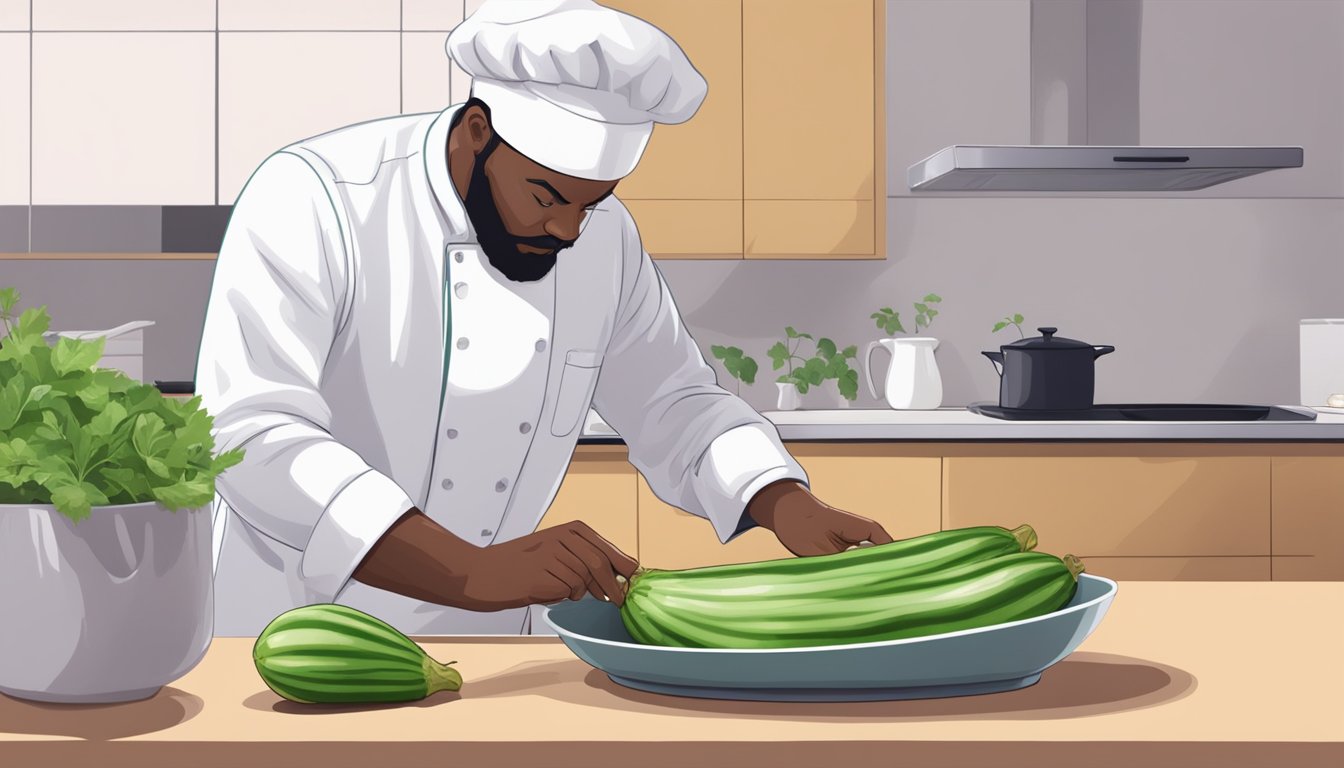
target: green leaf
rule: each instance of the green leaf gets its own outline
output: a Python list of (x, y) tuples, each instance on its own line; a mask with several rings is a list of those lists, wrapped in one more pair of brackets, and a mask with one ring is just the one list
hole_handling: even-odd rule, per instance
[(726, 348), (720, 345), (711, 345), (711, 352), (714, 357), (719, 359), (723, 359), (727, 356)]
[(112, 435), (116, 428), (126, 420), (127, 414), (126, 409), (119, 402), (109, 402), (103, 410), (92, 418), (89, 427), (90, 434), (102, 438), (106, 438)]
[(88, 408), (95, 411), (101, 411), (108, 406), (109, 391), (106, 387), (96, 383), (91, 383), (77, 391), (77, 395)]
[(895, 310), (891, 307), (883, 307), (882, 312), (889, 314), (894, 314)]
[(941, 302), (942, 299), (936, 294), (930, 293), (924, 297), (924, 301), (929, 302)]
[(758, 370), (758, 364), (754, 359), (748, 356), (741, 359), (738, 376), (740, 380), (749, 385), (754, 383), (756, 374)]
[(798, 335), (795, 329), (791, 326), (786, 326), (786, 334), (789, 339), (796, 338)]
[(777, 370), (783, 367), (790, 355), (787, 346), (782, 342), (777, 342), (768, 350), (768, 354), (773, 362), (773, 369)]
[(829, 360), (835, 356), (836, 352), (836, 345), (834, 341), (828, 338), (823, 337), (817, 341), (817, 348), (818, 352), (824, 359)]
[(1025, 320), (1021, 314), (1015, 314), (1013, 318), (1013, 322), (1020, 324)]
[(198, 478), (179, 482), (172, 485), (154, 488), (153, 493), (154, 497), (167, 508), (172, 509), (196, 508), (212, 502), (214, 494), (212, 484), (207, 480)]
[(143, 457), (148, 458), (157, 454), (171, 438), (165, 431), (165, 424), (161, 416), (153, 412), (139, 415), (134, 427), (132, 441), (137, 453)]
[(85, 488), (87, 484), (72, 483), (59, 485), (51, 489), (52, 502), (60, 513), (77, 522), (88, 517), (91, 508), (92, 502)]
[(994, 325), (992, 332), (997, 332), (1001, 330), (1009, 325), (1009, 323), (1001, 321)]
[(851, 401), (855, 400), (857, 396), (858, 386), (858, 371), (849, 368), (838, 380), (837, 385), (842, 396)]
[(926, 313), (928, 310), (928, 305), (921, 303), (917, 303), (914, 305), (918, 312), (919, 313)]
[(805, 333), (798, 333), (795, 335), (799, 338), (805, 338), (811, 340), (813, 339), (812, 335)]
[(846, 358), (856, 358), (857, 354), (857, 348), (855, 345), (851, 345), (844, 348), (841, 354)]
[(62, 376), (77, 371), (90, 371), (101, 357), (106, 339), (101, 337), (91, 341), (85, 341), (62, 337), (57, 343), (51, 355), (51, 363), (57, 374)]
[(20, 297), (16, 289), (12, 287), (8, 287), (0, 290), (0, 314), (10, 316)]
[(170, 476), (167, 465), (160, 459), (152, 457), (145, 457), (146, 465), (155, 475), (168, 480)]

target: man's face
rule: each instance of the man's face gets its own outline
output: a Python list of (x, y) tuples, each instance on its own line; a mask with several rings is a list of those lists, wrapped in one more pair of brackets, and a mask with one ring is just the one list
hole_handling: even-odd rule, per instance
[(475, 156), (472, 174), (464, 204), (485, 253), (493, 265), (512, 281), (532, 281), (544, 277), (554, 265), (558, 253), (576, 242), (585, 216), (589, 210), (613, 191), (618, 182), (588, 180), (557, 173), (533, 162), (496, 137)]

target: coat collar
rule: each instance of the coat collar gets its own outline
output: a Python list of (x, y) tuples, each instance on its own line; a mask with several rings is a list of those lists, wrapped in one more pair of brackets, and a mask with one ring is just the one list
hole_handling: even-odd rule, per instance
[(459, 104), (446, 108), (435, 117), (427, 132), (422, 154), (425, 164), (425, 169), (434, 198), (448, 225), (450, 240), (456, 242), (475, 242), (476, 237), (462, 201), (452, 183), (447, 164), (447, 141), (453, 117), (463, 105)]

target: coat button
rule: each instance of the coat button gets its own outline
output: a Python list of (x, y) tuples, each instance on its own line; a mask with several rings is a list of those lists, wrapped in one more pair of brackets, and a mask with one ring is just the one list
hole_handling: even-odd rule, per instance
[(446, 431), (448, 439), (455, 439), (458, 435), (458, 430), (451, 428)]
[(459, 263), (463, 262), (464, 256), (463, 251), (456, 251), (452, 253), (455, 261)]
[(466, 298), (468, 285), (464, 282), (458, 282), (454, 287), (454, 291), (457, 298), (461, 299)]
[(483, 537), (487, 537), (493, 535), (493, 530), (489, 529), (482, 529), (480, 535)]
[(535, 350), (539, 353), (545, 350), (546, 346), (546, 339), (538, 339), (535, 343)]
[(469, 345), (469, 340), (465, 337), (463, 337), (458, 339), (456, 344), (457, 348), (462, 350), (466, 349)]
[(531, 424), (527, 422), (523, 422), (519, 425), (519, 429), (522, 434), (527, 434), (531, 429)]
[(495, 485), (495, 490), (498, 492), (502, 492), (507, 489), (508, 483), (507, 479), (500, 479)]
[(441, 482), (441, 487), (445, 490), (451, 490), (453, 486), (453, 480), (445, 478)]

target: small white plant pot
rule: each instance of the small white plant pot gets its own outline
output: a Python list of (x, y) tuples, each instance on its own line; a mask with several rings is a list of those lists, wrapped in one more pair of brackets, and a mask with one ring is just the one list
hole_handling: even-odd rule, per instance
[(800, 402), (799, 393), (796, 386), (790, 382), (775, 382), (778, 389), (778, 400), (777, 404), (778, 410), (794, 410), (798, 409)]

